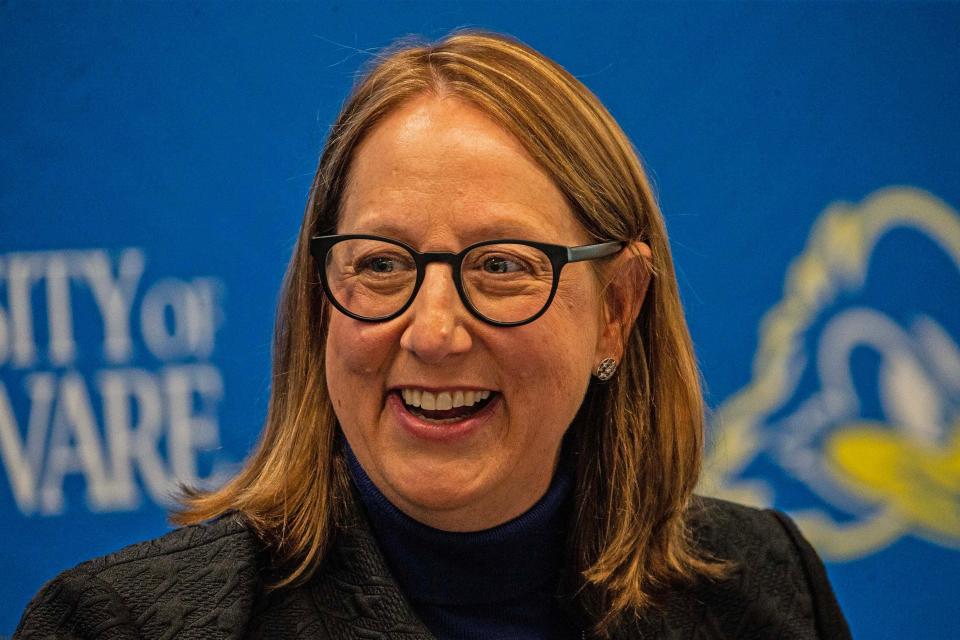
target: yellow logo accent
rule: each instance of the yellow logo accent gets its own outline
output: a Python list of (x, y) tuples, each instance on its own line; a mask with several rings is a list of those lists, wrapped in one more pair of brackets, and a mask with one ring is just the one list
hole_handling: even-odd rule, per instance
[[(951, 258), (960, 276), (960, 215), (928, 192), (906, 187), (879, 190), (857, 206), (840, 203), (829, 206), (818, 219), (805, 249), (788, 268), (783, 299), (763, 317), (751, 382), (720, 405), (713, 418), (713, 445), (708, 452), (701, 487), (702, 492), (764, 507), (773, 503), (774, 488), (767, 480), (742, 478), (743, 469), (763, 453), (833, 508), (832, 514), (817, 506), (790, 513), (826, 560), (851, 559), (872, 553), (908, 533), (949, 547), (960, 547), (960, 354), (956, 341), (935, 319), (920, 315), (907, 329), (876, 308), (847, 308), (824, 322), (814, 353), (807, 353), (803, 337), (812, 324), (824, 320), (823, 311), (841, 295), (862, 290), (874, 247), (890, 230), (907, 228), (929, 237)], [(860, 416), (860, 405), (850, 371), (850, 356), (855, 348), (867, 346), (881, 358), (878, 385), (884, 417), (880, 422)], [(814, 366), (821, 388), (785, 418), (774, 414), (785, 407), (796, 389), (803, 370)]]
[[(850, 488), (868, 500), (889, 505), (908, 523), (923, 530), (927, 537), (960, 538), (960, 438), (956, 437), (949, 450), (943, 452), (921, 445), (893, 432), (884, 424), (854, 423), (842, 428), (831, 436), (825, 449), (827, 458)], [(960, 433), (960, 423), (954, 427), (955, 434)]]

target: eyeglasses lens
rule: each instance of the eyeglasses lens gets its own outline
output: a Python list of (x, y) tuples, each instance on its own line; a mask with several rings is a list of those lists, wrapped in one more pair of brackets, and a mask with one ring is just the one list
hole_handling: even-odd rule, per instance
[(327, 282), (333, 296), (340, 305), (357, 315), (371, 319), (388, 316), (400, 309), (410, 297), (416, 282), (417, 268), (412, 255), (404, 247), (380, 241), (365, 239), (351, 239), (336, 243), (329, 251), (325, 267)]
[(460, 271), (464, 290), (471, 303), (480, 314), (494, 321), (508, 323), (524, 321), (538, 313), (546, 304), (549, 298), (553, 281), (552, 265), (548, 257), (540, 250), (526, 245), (504, 243), (480, 246), (472, 250), (465, 257)]
[[(509, 323), (525, 321), (540, 312), (547, 303), (553, 284), (553, 268), (548, 256), (538, 249), (521, 244), (501, 243), (476, 247), (464, 256), (461, 271), (462, 287), (469, 302), (479, 314), (495, 322)], [(409, 301), (417, 280), (417, 264), (409, 251), (398, 245), (370, 239), (350, 239), (336, 243), (329, 251), (325, 267), (327, 282), (333, 296), (339, 304), (354, 314), (369, 319), (384, 318), (396, 313)]]

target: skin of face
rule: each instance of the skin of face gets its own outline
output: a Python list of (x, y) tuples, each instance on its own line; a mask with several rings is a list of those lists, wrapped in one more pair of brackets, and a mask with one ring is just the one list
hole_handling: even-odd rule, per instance
[[(491, 326), (472, 316), (459, 299), (448, 264), (431, 263), (416, 299), (401, 316), (383, 323), (365, 323), (332, 311), (325, 360), (328, 389), (341, 429), (361, 465), (386, 498), (408, 515), (425, 524), (447, 531), (476, 531), (496, 526), (525, 512), (546, 492), (556, 466), (562, 439), (583, 400), (592, 373), (603, 358), (622, 353), (619, 325), (634, 320), (640, 304), (626, 305), (628, 317), (612, 318), (601, 302), (601, 284), (587, 261), (565, 265), (554, 302), (543, 316), (528, 325), (506, 328)], [(370, 233), (400, 240), (420, 251), (459, 251), (467, 245), (488, 239), (519, 238), (573, 246), (594, 242), (581, 227), (560, 190), (514, 138), (482, 112), (458, 98), (423, 95), (402, 105), (374, 127), (354, 154), (337, 233)], [(439, 389), (486, 389), (500, 393), (499, 403), (480, 427), (450, 441), (419, 438), (402, 428), (387, 395), (398, 387)], [(646, 284), (642, 270), (613, 263), (637, 262), (627, 250), (606, 262), (633, 279), (622, 289), (634, 303), (642, 299)], [(640, 252), (649, 255), (646, 245), (635, 243)]]

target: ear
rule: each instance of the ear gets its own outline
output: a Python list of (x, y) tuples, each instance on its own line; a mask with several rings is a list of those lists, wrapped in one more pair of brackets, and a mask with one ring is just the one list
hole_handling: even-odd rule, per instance
[(601, 328), (598, 338), (594, 367), (598, 366), (603, 359), (610, 357), (616, 359), (618, 363), (622, 361), (626, 338), (638, 317), (646, 295), (652, 273), (652, 253), (650, 247), (642, 241), (636, 241), (629, 244), (605, 265), (603, 278)]

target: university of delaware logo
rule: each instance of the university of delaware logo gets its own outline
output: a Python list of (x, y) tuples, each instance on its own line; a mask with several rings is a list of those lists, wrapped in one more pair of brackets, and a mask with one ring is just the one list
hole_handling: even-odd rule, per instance
[(776, 504), (788, 510), (824, 557), (830, 560), (854, 559), (874, 552), (906, 535), (945, 546), (960, 548), (960, 233), (960, 215), (930, 193), (910, 188), (890, 188), (875, 193), (858, 205), (833, 204), (819, 218), (805, 248), (788, 269), (782, 300), (762, 320), (751, 382), (716, 410), (702, 488), (707, 493), (759, 505)]

